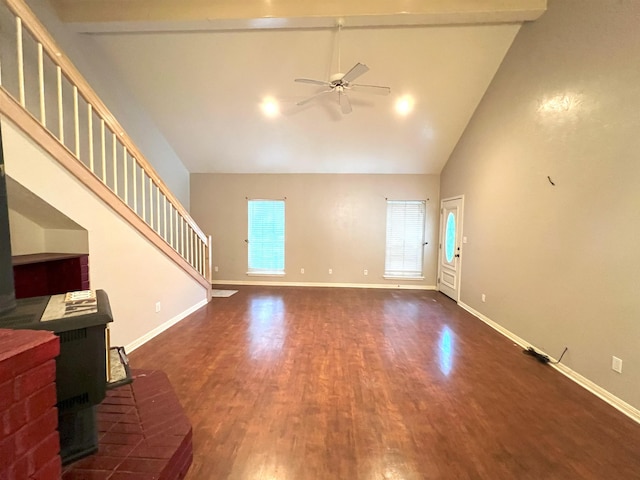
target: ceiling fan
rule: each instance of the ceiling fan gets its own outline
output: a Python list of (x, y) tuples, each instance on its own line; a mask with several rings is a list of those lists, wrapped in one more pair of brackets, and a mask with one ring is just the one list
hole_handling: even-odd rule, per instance
[[(326, 87), (325, 89), (303, 100), (296, 103), (299, 107), (319, 97), (336, 92), (338, 95), (338, 102), (344, 115), (352, 112), (351, 103), (347, 95), (347, 91), (351, 90), (386, 95), (390, 94), (390, 88), (385, 86), (358, 84), (351, 83), (370, 69), (364, 64), (358, 62), (346, 73), (336, 73), (330, 76), (328, 81), (303, 78), (298, 78), (294, 79), (295, 82), (304, 83)], [(340, 34), (342, 26), (342, 22), (338, 22), (338, 71), (340, 71)]]

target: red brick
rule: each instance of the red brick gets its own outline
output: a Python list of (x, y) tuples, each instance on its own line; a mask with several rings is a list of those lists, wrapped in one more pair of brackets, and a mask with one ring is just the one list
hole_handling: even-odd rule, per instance
[(3, 383), (8, 380), (12, 380), (15, 377), (14, 364), (5, 360), (5, 361), (0, 362), (0, 383)]
[[(108, 392), (106, 398), (98, 408), (98, 416), (101, 428), (109, 428), (109, 431), (101, 435), (98, 453), (93, 456), (75, 463), (65, 468), (62, 480), (86, 480), (90, 479), (129, 480), (180, 480), (184, 477), (192, 462), (193, 455), (192, 434), (190, 425), (164, 373), (155, 371), (143, 376), (137, 370), (135, 383)], [(118, 457), (120, 461), (115, 472), (98, 469), (108, 467), (108, 458)], [(115, 432), (122, 430), (135, 430), (136, 422), (143, 427), (145, 434)], [(105, 477), (86, 476), (89, 473), (105, 473)], [(156, 433), (151, 438), (146, 437), (148, 429)], [(178, 430), (183, 434), (175, 434)]]
[(180, 435), (185, 436), (190, 431), (191, 427), (188, 423), (185, 422), (181, 419), (177, 419), (174, 421), (169, 421), (161, 423), (156, 424), (151, 426), (145, 425), (144, 431), (146, 436), (151, 437), (159, 434), (170, 435)]
[(143, 406), (140, 407), (141, 411), (141, 419), (146, 423), (158, 423), (162, 421), (168, 421), (182, 418), (182, 408), (178, 404), (177, 408), (170, 408), (166, 407), (158, 408), (150, 408)]
[(93, 455), (88, 456), (79, 460), (74, 464), (74, 468), (82, 470), (90, 470), (113, 471), (122, 462), (122, 458), (116, 457), (104, 456), (98, 453)]
[(55, 381), (55, 360), (50, 360), (16, 377), (15, 382), (15, 391), (14, 396), (15, 400), (27, 397), (49, 384)]
[(143, 435), (139, 434), (130, 434), (116, 433), (108, 432), (102, 437), (101, 441), (107, 444), (130, 445), (137, 445), (144, 439)]
[(178, 447), (182, 442), (183, 436), (169, 435), (156, 435), (156, 436), (145, 439), (146, 444), (152, 447)]
[(171, 480), (184, 478), (191, 465), (193, 458), (193, 452), (192, 447), (190, 444), (181, 451), (177, 451), (175, 456), (171, 460), (161, 475), (161, 480)]
[(10, 437), (0, 441), (0, 478), (5, 478), (1, 473), (7, 471), (12, 464), (15, 458), (15, 442), (13, 437)]
[(51, 432), (57, 429), (58, 422), (57, 411), (55, 408), (51, 408), (50, 410), (40, 417), (36, 419), (19, 430), (15, 433), (16, 449), (16, 454), (20, 455), (24, 452), (29, 450), (34, 446), (38, 444), (44, 435), (47, 435)]
[(176, 448), (171, 446), (149, 446), (144, 443), (134, 449), (129, 456), (132, 457), (142, 458), (163, 459), (170, 459), (176, 452)]
[(3, 361), (29, 349), (33, 348), (39, 344), (38, 340), (49, 336), (34, 331), (24, 330), (2, 329), (0, 332), (0, 361)]
[(150, 473), (130, 472), (115, 472), (108, 480), (158, 480), (158, 475)]
[(42, 415), (50, 408), (56, 405), (56, 387), (54, 383), (51, 383), (29, 397), (26, 402), (27, 406), (27, 418), (29, 421)]
[(29, 456), (23, 456), (15, 461), (12, 467), (9, 469), (7, 477), (8, 480), (23, 480), (29, 478), (35, 471), (33, 464)]
[(169, 446), (178, 447), (181, 443), (184, 437), (183, 436), (167, 435), (157, 435), (146, 439), (146, 443), (151, 446)]
[(19, 330), (0, 330), (0, 383), (50, 359), (55, 358), (59, 353), (59, 338), (51, 332), (41, 331)]
[(109, 400), (108, 404), (113, 404), (129, 406), (133, 406), (135, 405), (135, 401), (133, 398), (129, 397), (111, 397)]
[(99, 445), (98, 455), (111, 456), (115, 456), (123, 458), (127, 457), (136, 447), (135, 445), (123, 445), (107, 444), (103, 444), (101, 441)]
[(32, 459), (36, 472), (41, 469), (52, 459), (59, 456), (58, 454), (60, 450), (59, 439), (59, 435), (57, 431), (53, 431), (29, 453)]
[(26, 401), (21, 401), (23, 402), (16, 403), (6, 410), (2, 415), (2, 424), (0, 429), (3, 438), (17, 431), (27, 423), (27, 414)]
[(73, 468), (64, 472), (62, 476), (62, 480), (103, 480), (112, 479), (112, 471), (90, 470), (85, 470)]
[(128, 413), (124, 414), (120, 413), (107, 413), (99, 412), (98, 416), (98, 420), (102, 422), (103, 421), (122, 423), (139, 424), (140, 421), (138, 417), (135, 413)]
[(98, 419), (98, 431), (104, 433), (110, 431), (110, 429), (118, 422), (108, 422)]
[(105, 400), (100, 406), (99, 419), (101, 414), (108, 414), (115, 413), (120, 414), (135, 413), (136, 409), (132, 406), (114, 405), (107, 404)]
[(166, 460), (141, 458), (133, 458), (129, 457), (122, 462), (118, 467), (117, 472), (128, 472), (151, 473), (160, 473), (166, 465)]
[(62, 480), (107, 480), (111, 478), (111, 472), (103, 470), (84, 470), (73, 467), (67, 465), (66, 467), (62, 467)]
[[(131, 383), (123, 386), (110, 390), (106, 392), (106, 397), (107, 399), (124, 397), (129, 398), (133, 398), (132, 388)], [(108, 404), (108, 399), (107, 402)]]
[(141, 434), (143, 433), (142, 428), (138, 423), (134, 424), (130, 423), (116, 423), (111, 427), (110, 432), (119, 433), (136, 433)]
[(32, 476), (33, 480), (55, 480), (60, 479), (61, 475), (61, 461), (60, 457), (56, 455), (55, 457), (51, 459), (39, 470)]
[(0, 410), (3, 410), (7, 408), (13, 403), (14, 397), (14, 383), (13, 379), (0, 383)]
[(11, 359), (14, 364), (15, 362), (14, 374), (16, 376), (25, 372), (58, 356), (60, 351), (59, 344), (59, 337), (51, 333), (51, 338), (47, 341), (28, 351), (19, 354)]

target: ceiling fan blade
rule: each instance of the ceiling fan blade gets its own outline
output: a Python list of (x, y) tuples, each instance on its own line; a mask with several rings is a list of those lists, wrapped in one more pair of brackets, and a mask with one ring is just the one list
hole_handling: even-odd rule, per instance
[(349, 83), (365, 73), (370, 69), (364, 64), (360, 63), (356, 63), (356, 65), (349, 70), (342, 78), (341, 81)]
[(349, 84), (349, 88), (355, 91), (359, 91), (376, 94), (381, 95), (390, 95), (390, 87), (373, 85), (355, 84)]
[(339, 97), (339, 101), (342, 113), (344, 114), (348, 114), (352, 112), (352, 107), (347, 95), (345, 93), (338, 91)]
[(301, 106), (306, 104), (314, 99), (327, 93), (329, 93), (333, 91), (332, 89), (327, 89), (329, 90), (324, 90), (318, 93), (300, 101), (296, 103), (297, 106)]
[(314, 85), (329, 86), (332, 84), (326, 81), (323, 81), (311, 79), (301, 78), (297, 78), (293, 80), (296, 81), (294, 82), (313, 84)]

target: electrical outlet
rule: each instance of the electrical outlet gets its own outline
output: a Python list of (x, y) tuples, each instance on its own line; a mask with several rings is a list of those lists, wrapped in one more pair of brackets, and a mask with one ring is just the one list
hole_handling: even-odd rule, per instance
[(486, 302), (486, 295), (483, 293), (481, 296), (481, 298), (482, 302)]
[(366, 268), (364, 271), (364, 275), (367, 276), (368, 275), (368, 271)]
[(331, 275), (333, 272), (331, 268), (329, 268), (328, 271), (329, 274)]
[(621, 359), (614, 356), (612, 358), (612, 370), (616, 371), (618, 373), (622, 373), (622, 361)]
[(155, 307), (155, 312), (158, 313), (161, 311), (161, 302), (156, 302)]
[(300, 271), (301, 274), (304, 274), (305, 272), (304, 268), (301, 268)]
[(218, 272), (219, 269), (218, 266), (214, 266), (214, 272)]

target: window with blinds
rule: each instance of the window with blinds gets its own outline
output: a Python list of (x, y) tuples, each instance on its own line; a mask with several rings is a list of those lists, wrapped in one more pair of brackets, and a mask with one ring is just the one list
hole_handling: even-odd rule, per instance
[(400, 278), (423, 278), (423, 260), (425, 217), (425, 201), (387, 201), (387, 216), (385, 266), (385, 277)]
[(271, 275), (284, 275), (285, 256), (285, 202), (281, 200), (248, 200), (248, 273)]

